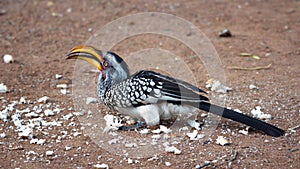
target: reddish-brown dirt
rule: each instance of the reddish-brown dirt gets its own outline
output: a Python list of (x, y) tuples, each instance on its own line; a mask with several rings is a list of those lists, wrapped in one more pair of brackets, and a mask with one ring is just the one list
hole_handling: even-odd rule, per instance
[[(193, 168), (202, 166), (207, 161), (211, 161), (207, 168), (300, 168), (300, 128), (289, 129), (299, 125), (300, 119), (300, 95), (299, 91), (300, 73), (299, 69), (300, 61), (300, 1), (296, 0), (250, 1), (175, 1), (108, 1), (81, 1), (77, 0), (55, 1), (17, 1), (1, 0), (0, 5), (0, 53), (1, 57), (0, 68), (0, 82), (8, 87), (8, 93), (0, 93), (0, 112), (13, 101), (19, 101), (22, 96), (31, 103), (21, 104), (16, 104), (13, 112), (17, 109), (24, 109), (28, 107), (32, 110), (35, 105), (42, 105), (35, 100), (43, 96), (49, 96), (48, 108), (53, 109), (58, 106), (62, 109), (60, 113), (54, 116), (42, 117), (47, 121), (59, 120), (64, 116), (74, 111), (73, 106), (72, 93), (64, 95), (57, 89), (56, 84), (66, 83), (71, 87), (75, 61), (65, 61), (66, 54), (72, 47), (85, 43), (89, 37), (104, 25), (120, 17), (141, 12), (161, 12), (173, 14), (193, 23), (211, 40), (217, 51), (224, 66), (227, 83), (233, 90), (227, 94), (226, 106), (239, 109), (248, 113), (256, 106), (262, 106), (264, 112), (271, 114), (273, 119), (268, 122), (287, 130), (287, 135), (277, 138), (273, 138), (257, 131), (251, 130), (248, 135), (238, 134), (238, 130), (245, 128), (244, 125), (223, 119), (214, 133), (209, 136), (211, 141), (207, 144), (197, 141), (183, 140), (178, 148), (183, 152), (179, 155), (164, 152), (158, 155), (153, 161), (148, 158), (134, 159), (132, 164), (128, 163), (128, 158), (124, 156), (119, 156), (99, 147), (91, 138), (82, 134), (77, 136), (73, 133), (82, 132), (80, 122), (75, 116), (67, 120), (63, 121), (62, 125), (36, 129), (34, 133), (35, 138), (45, 139), (45, 143), (41, 145), (30, 143), (28, 138), (20, 138), (12, 120), (5, 122), (0, 119), (0, 133), (6, 133), (0, 140), (0, 168), (93, 168), (97, 164), (106, 164), (111, 168)], [(195, 63), (192, 51), (177, 41), (166, 37), (155, 35), (141, 35), (124, 40), (112, 49), (123, 56), (144, 48), (157, 47), (167, 49), (182, 57), (196, 75), (200, 72), (198, 84), (202, 89), (209, 78), (200, 61)], [(246, 67), (264, 66), (272, 64), (269, 68), (260, 70), (233, 70), (228, 68), (233, 66)], [(232, 144), (225, 146), (216, 145), (215, 140), (220, 134), (231, 140)], [(219, 38), (218, 33), (226, 27), (234, 34), (232, 38)], [(252, 53), (261, 57), (260, 60), (238, 56), (243, 52)], [(6, 54), (11, 54), (15, 61), (9, 64), (2, 62), (2, 56)], [(249, 89), (251, 83), (260, 88), (254, 91)], [(55, 79), (55, 74), (63, 74), (63, 79)], [(45, 155), (48, 150), (54, 151), (54, 156)], [(65, 146), (70, 146), (71, 150), (66, 150)], [(165, 162), (169, 162), (172, 166), (167, 166)], [(29, 119), (23, 115), (21, 119)], [(66, 136), (63, 131), (67, 131)]]

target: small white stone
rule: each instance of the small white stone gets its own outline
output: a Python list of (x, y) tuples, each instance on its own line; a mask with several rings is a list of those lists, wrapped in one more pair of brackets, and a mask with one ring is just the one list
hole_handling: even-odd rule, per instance
[(7, 86), (2, 83), (0, 83), (0, 93), (6, 93), (7, 91)]
[(131, 148), (139, 146), (135, 143), (129, 143), (125, 144), (126, 149), (127, 148)]
[(272, 116), (269, 114), (265, 114), (265, 113), (261, 111), (261, 107), (260, 106), (256, 106), (256, 108), (251, 110), (251, 114), (252, 113), (254, 117), (264, 120), (268, 120), (272, 119)]
[(18, 136), (22, 138), (32, 138), (33, 136), (33, 129), (26, 126), (22, 127), (21, 126), (20, 133), (18, 133)]
[(252, 84), (250, 84), (249, 87), (249, 89), (253, 90), (254, 89), (260, 89), (258, 87)]
[(132, 164), (133, 162), (133, 160), (129, 158), (128, 158), (127, 162), (129, 163), (127, 164)]
[(68, 8), (66, 11), (67, 13), (71, 13), (72, 12), (72, 8)]
[(0, 112), (0, 119), (4, 121), (5, 122), (7, 122), (9, 119), (10, 114), (9, 113), (8, 109), (7, 108), (1, 111)]
[(39, 104), (40, 103), (47, 103), (49, 99), (49, 97), (48, 96), (44, 96), (38, 99)]
[(39, 139), (31, 139), (30, 142), (30, 144), (36, 144), (38, 140)]
[(97, 99), (93, 97), (87, 97), (86, 100), (86, 104), (95, 103), (97, 103)]
[(82, 134), (81, 132), (77, 132), (73, 133), (73, 136), (76, 137)]
[(6, 136), (6, 134), (5, 133), (1, 133), (0, 136), (1, 138), (5, 138)]
[(173, 153), (177, 155), (181, 154), (181, 151), (175, 147), (173, 146), (167, 146), (165, 149), (165, 151), (169, 153)]
[(47, 108), (44, 112), (45, 116), (54, 116), (55, 114), (52, 110), (48, 109)]
[(3, 57), (4, 64), (5, 63), (10, 63), (14, 62), (14, 60), (12, 56), (13, 55), (5, 54)]
[(160, 129), (157, 129), (150, 131), (155, 134), (157, 134), (161, 133), (161, 130)]
[(206, 86), (204, 87), (212, 89), (210, 90), (213, 91), (220, 93), (225, 93), (232, 90), (232, 88), (226, 86), (221, 83), (220, 81), (212, 79), (210, 79), (206, 82)]
[(71, 113), (70, 113), (66, 115), (65, 115), (62, 117), (64, 121), (69, 120), (72, 116), (73, 118), (73, 114)]
[(190, 126), (198, 130), (201, 130), (200, 123), (199, 123), (194, 120), (189, 120), (187, 121)]
[(66, 94), (68, 94), (70, 92), (66, 89), (61, 89), (60, 92), (65, 95)]
[(160, 125), (160, 131), (161, 131), (166, 134), (170, 133), (171, 131), (172, 133), (172, 130), (163, 125)]
[(140, 134), (148, 134), (149, 133), (149, 129), (145, 129), (147, 128), (143, 129), (140, 131)]
[(117, 138), (113, 139), (107, 142), (110, 144), (115, 144), (119, 142), (119, 140), (120, 139)]
[(165, 164), (167, 167), (171, 166), (171, 163), (169, 162), (165, 162)]
[(154, 135), (150, 138), (155, 139), (157, 140), (160, 139), (161, 136), (158, 134), (156, 134)]
[(46, 151), (46, 156), (53, 156), (54, 155), (54, 151)]
[(43, 145), (44, 144), (46, 140), (44, 139), (39, 139), (36, 143), (36, 144), (41, 145)]
[(34, 112), (32, 112), (25, 114), (25, 117), (32, 118), (39, 117), (39, 114), (38, 114)]
[(185, 134), (191, 139), (189, 140), (197, 140), (198, 131), (197, 130), (193, 130), (193, 132)]
[(248, 130), (239, 130), (238, 132), (244, 135), (248, 135)]
[(74, 112), (72, 113), (76, 116), (83, 116), (84, 114), (84, 112)]
[(21, 97), (19, 101), (19, 104), (25, 104), (26, 102), (26, 101), (25, 97)]
[(218, 138), (216, 140), (216, 144), (219, 144), (223, 146), (230, 144), (230, 142), (222, 136), (218, 136)]
[(190, 129), (186, 126), (183, 127), (178, 129), (180, 130), (177, 131), (181, 132), (182, 131), (186, 131)]
[(69, 146), (65, 146), (65, 150), (68, 151), (72, 149), (73, 148)]
[(55, 77), (55, 79), (61, 79), (62, 77), (62, 75), (58, 74), (56, 74)]
[(56, 87), (62, 89), (67, 89), (68, 88), (67, 84), (57, 84)]
[(110, 167), (108, 165), (103, 163), (104, 164), (97, 164), (93, 165), (94, 168), (107, 169)]

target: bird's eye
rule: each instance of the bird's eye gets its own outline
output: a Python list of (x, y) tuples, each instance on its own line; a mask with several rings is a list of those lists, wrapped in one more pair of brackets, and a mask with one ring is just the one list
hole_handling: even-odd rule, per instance
[(109, 65), (108, 61), (104, 61), (103, 64), (104, 67), (108, 67)]

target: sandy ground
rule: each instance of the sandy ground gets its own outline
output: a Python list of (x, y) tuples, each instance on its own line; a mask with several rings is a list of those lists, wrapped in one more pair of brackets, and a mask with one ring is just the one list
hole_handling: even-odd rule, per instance
[[(299, 49), (300, 43), (300, 2), (296, 0), (250, 1), (187, 1), (155, 2), (141, 1), (63, 1), (13, 1), (1, 0), (0, 5), (0, 55), (10, 54), (15, 59), (13, 63), (7, 64), (0, 60), (0, 82), (8, 87), (8, 93), (0, 93), (0, 109), (2, 113), (10, 107), (8, 122), (1, 116), (0, 125), (0, 168), (92, 168), (100, 164), (105, 164), (110, 168), (260, 168), (300, 168), (300, 137), (299, 128), (289, 129), (299, 125), (300, 117), (299, 77), (300, 53)], [(233, 90), (227, 94), (226, 106), (239, 109), (248, 114), (257, 106), (261, 106), (264, 112), (272, 115), (273, 119), (268, 122), (287, 130), (287, 135), (279, 138), (273, 138), (257, 131), (249, 130), (248, 136), (237, 132), (242, 129), (246, 129), (244, 125), (223, 119), (214, 132), (203, 139), (196, 141), (192, 141), (184, 135), (181, 140), (176, 146), (181, 152), (178, 156), (173, 153), (162, 152), (154, 157), (141, 158), (137, 159), (115, 154), (99, 147), (88, 135), (84, 135), (83, 127), (76, 115), (72, 98), (72, 84), (75, 62), (65, 60), (66, 54), (72, 47), (85, 43), (95, 32), (106, 24), (118, 18), (141, 12), (162, 12), (176, 15), (194, 24), (209, 38), (219, 54), (225, 73), (227, 84)], [(122, 56), (126, 56), (144, 48), (162, 48), (176, 53), (191, 69), (193, 73), (197, 75), (197, 85), (204, 88), (206, 82), (209, 78), (202, 63), (195, 60), (194, 53), (187, 47), (174, 39), (158, 35), (139, 35), (125, 40), (114, 46), (113, 50)], [(16, 116), (18, 110), (24, 111), (20, 118), (23, 125), (38, 119), (42, 120), (43, 125), (34, 127), (32, 135), (35, 141), (28, 137), (21, 137), (13, 120)], [(246, 67), (252, 67), (265, 66), (271, 64), (267, 69), (255, 70), (232, 70), (231, 66)], [(223, 136), (230, 140), (232, 144), (225, 146), (219, 146), (215, 141), (218, 136)], [(225, 28), (229, 29), (234, 35), (230, 38), (219, 38), (218, 33)], [(70, 93), (64, 94), (57, 88), (57, 84), (67, 84)], [(246, 52), (260, 56), (259, 60), (248, 57), (240, 57), (239, 54)], [(50, 97), (48, 103), (40, 103), (36, 100), (44, 96)], [(46, 116), (43, 112), (48, 109), (54, 111), (54, 115)], [(99, 113), (107, 111), (102, 105), (98, 105)], [(36, 112), (38, 117), (24, 116), (31, 112)], [(139, 136), (138, 132), (125, 132), (125, 134)], [(249, 89), (250, 84), (257, 86), (258, 90)], [(55, 74), (62, 74), (62, 79), (56, 79)], [(95, 74), (90, 73), (91, 78), (95, 78)], [(53, 151), (53, 154), (46, 154), (47, 151)], [(26, 99), (22, 101), (21, 96)]]

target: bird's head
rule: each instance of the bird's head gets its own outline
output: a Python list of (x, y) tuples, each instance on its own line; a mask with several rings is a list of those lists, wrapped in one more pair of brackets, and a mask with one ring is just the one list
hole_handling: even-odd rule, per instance
[(124, 60), (116, 54), (112, 52), (102, 51), (95, 48), (91, 46), (76, 46), (78, 47), (74, 47), (71, 51), (69, 51), (67, 55), (67, 59), (79, 59), (84, 60), (88, 62), (94, 66), (101, 72), (99, 78), (99, 83), (105, 83), (111, 85), (118, 83), (123, 80), (127, 78), (129, 75), (129, 71), (128, 66)]

